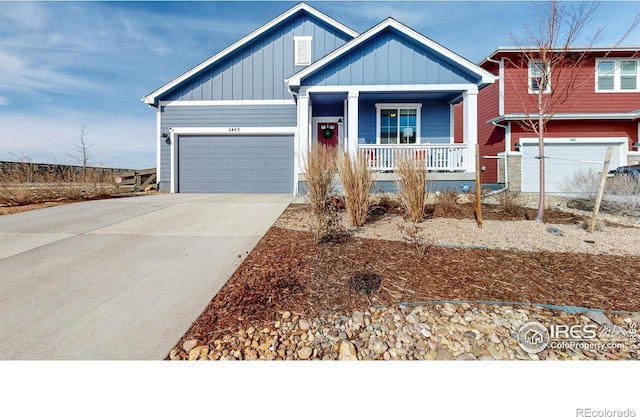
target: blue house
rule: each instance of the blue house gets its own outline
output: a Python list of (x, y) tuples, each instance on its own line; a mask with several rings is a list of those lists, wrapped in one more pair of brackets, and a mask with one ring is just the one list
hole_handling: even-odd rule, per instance
[[(405, 156), (424, 160), (432, 179), (454, 187), (465, 181), (472, 181), (476, 171), (474, 154), (477, 141), (477, 96), (480, 89), (494, 82), (493, 75), (390, 17), (361, 34), (304, 3), (300, 3), (209, 59), (141, 99), (157, 110), (157, 166), (160, 190), (178, 192), (302, 193), (306, 188), (305, 159), (310, 147), (319, 145), (336, 146), (343, 151), (365, 153), (370, 169), (377, 171), (380, 186), (393, 181), (397, 158)], [(462, 120), (454, 120), (454, 104), (463, 106)], [(462, 131), (460, 137), (455, 137), (454, 131)]]

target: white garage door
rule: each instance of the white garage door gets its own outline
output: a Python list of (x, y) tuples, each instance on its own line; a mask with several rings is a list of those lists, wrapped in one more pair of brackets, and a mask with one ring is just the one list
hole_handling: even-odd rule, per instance
[[(545, 187), (545, 192), (556, 193), (568, 193), (568, 181), (578, 172), (589, 172), (598, 173), (602, 171), (607, 147), (612, 145), (613, 151), (609, 170), (621, 165), (622, 146), (626, 139), (620, 139), (620, 142), (604, 141), (591, 138), (578, 138), (563, 140), (553, 139), (545, 143)], [(538, 144), (523, 142), (522, 151), (522, 192), (539, 192), (539, 160), (534, 157), (538, 155)]]
[(178, 143), (178, 192), (247, 193), (291, 193), (293, 189), (294, 151), (294, 142), (293, 135), (256, 135), (254, 136), (180, 136)]

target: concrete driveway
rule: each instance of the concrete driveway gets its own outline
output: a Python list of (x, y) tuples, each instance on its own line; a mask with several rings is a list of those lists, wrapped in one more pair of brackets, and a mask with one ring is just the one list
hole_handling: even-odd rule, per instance
[(165, 194), (76, 203), (0, 217), (0, 359), (163, 359), (294, 197), (286, 195), (202, 194)]

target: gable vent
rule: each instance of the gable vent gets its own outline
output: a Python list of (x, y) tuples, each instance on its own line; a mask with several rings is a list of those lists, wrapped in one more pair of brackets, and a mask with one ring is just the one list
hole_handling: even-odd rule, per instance
[(295, 66), (307, 66), (311, 64), (311, 59), (312, 51), (311, 46), (312, 36), (301, 36), (297, 37), (294, 37), (295, 59)]

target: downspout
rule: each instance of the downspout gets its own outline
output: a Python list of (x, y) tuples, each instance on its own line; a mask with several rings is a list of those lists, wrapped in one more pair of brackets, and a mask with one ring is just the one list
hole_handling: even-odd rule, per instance
[[(509, 150), (506, 149), (506, 142), (505, 145), (504, 167), (505, 177), (505, 185), (503, 189), (499, 190), (492, 194), (495, 194), (506, 191), (509, 187), (508, 172), (508, 168), (507, 159)], [(505, 133), (509, 127), (510, 126), (500, 124), (495, 121), (493, 121), (489, 124), (505, 129)], [(499, 158), (496, 154), (495, 158)], [(484, 158), (492, 158), (490, 157), (484, 156), (486, 157)], [(505, 135), (506, 137), (506, 132)]]

